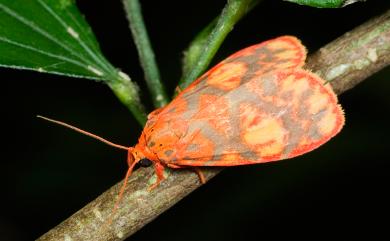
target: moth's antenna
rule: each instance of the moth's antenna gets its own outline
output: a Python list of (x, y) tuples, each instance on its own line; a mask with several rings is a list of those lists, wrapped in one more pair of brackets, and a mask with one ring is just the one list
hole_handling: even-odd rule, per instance
[(100, 141), (106, 144), (114, 147), (120, 149), (129, 150), (129, 147), (128, 147), (113, 143), (101, 137), (86, 131), (71, 125), (64, 122), (52, 119), (39, 115), (37, 115), (37, 117), (53, 123), (60, 125), (73, 130), (87, 136), (91, 137)]

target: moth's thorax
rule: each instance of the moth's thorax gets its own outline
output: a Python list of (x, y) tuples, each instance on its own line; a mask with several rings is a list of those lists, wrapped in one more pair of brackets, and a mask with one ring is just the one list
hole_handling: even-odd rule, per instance
[(147, 122), (153, 122), (148, 124), (147, 124), (139, 140), (139, 145), (144, 145), (146, 150), (152, 153), (160, 162), (168, 162), (176, 158), (175, 154), (179, 146), (181, 136), (183, 135), (181, 126), (177, 125), (176, 121), (164, 119), (164, 115), (152, 119)]
[(138, 143), (134, 148), (132, 152), (133, 158), (134, 156), (134, 161), (137, 162), (142, 159), (148, 159), (154, 162), (155, 162), (158, 160), (153, 152), (146, 146), (142, 143)]
[(153, 161), (156, 159), (153, 154), (146, 145), (146, 139), (145, 132), (143, 131), (140, 136), (138, 142), (134, 147), (132, 151), (132, 155), (133, 155), (135, 161), (137, 162), (142, 159), (146, 158), (152, 161)]

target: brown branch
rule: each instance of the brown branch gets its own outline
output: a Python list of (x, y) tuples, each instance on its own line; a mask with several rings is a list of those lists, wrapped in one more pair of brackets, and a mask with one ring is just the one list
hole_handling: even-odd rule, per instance
[(331, 82), (336, 93), (340, 94), (347, 90), (352, 88), (365, 79), (386, 66), (390, 64), (390, 9), (384, 14), (369, 21), (351, 31), (346, 33), (340, 37), (323, 47), (318, 51), (309, 57), (305, 68), (311, 69), (326, 80)]
[[(165, 174), (167, 178), (159, 187), (149, 193), (148, 188), (155, 180), (153, 167), (136, 170), (129, 180), (123, 199), (111, 225), (103, 230), (103, 226), (109, 218), (122, 183), (117, 184), (66, 220), (37, 240), (122, 240), (134, 233), (191, 192), (200, 186), (197, 175), (189, 170), (167, 170)], [(381, 16), (371, 20), (333, 41), (308, 58), (307, 67), (320, 75), (325, 79), (331, 82), (338, 95), (353, 87), (366, 78), (390, 63), (390, 10)], [(207, 181), (219, 172), (222, 168), (210, 168), (204, 170)]]

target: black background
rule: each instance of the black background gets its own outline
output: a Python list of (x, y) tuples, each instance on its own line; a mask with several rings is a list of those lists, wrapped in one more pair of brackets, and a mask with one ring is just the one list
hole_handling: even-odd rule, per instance
[[(354, 240), (358, 238), (373, 240), (390, 240), (388, 227), (389, 207), (389, 140), (390, 70), (388, 67), (341, 96), (340, 101), (346, 111), (346, 126), (340, 134), (318, 150), (293, 160), (261, 165), (229, 168), (187, 197), (130, 238), (134, 240), (303, 240), (336, 239)], [(1, 137), (4, 142), (1, 149), (0, 176), (1, 191), (0, 240), (30, 240), (38, 237), (88, 203), (109, 187), (123, 178), (126, 168), (126, 153), (112, 148), (73, 132), (36, 119), (35, 114), (45, 115), (68, 122), (124, 145), (135, 144), (141, 129), (127, 110), (104, 84), (88, 80), (0, 68), (2, 114)], [(373, 0), (339, 9), (316, 9), (279, 1), (268, 0), (261, 4), (237, 25), (221, 47), (214, 63), (239, 49), (279, 35), (288, 34), (298, 36), (311, 52), (358, 25), (388, 9), (390, 4), (387, 0)], [(144, 0), (143, 5), (144, 15), (163, 78), (171, 93), (180, 76), (180, 60), (183, 50), (197, 33), (221, 11), (225, 1), (162, 1)], [(151, 108), (144, 86), (142, 73), (120, 1), (79, 1), (78, 5), (95, 32), (105, 55), (112, 63), (130, 75), (143, 89), (143, 100)]]

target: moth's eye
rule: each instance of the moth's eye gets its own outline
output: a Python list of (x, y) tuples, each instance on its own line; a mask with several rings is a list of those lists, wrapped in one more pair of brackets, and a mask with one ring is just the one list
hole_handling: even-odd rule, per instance
[(138, 162), (141, 167), (148, 167), (152, 165), (152, 161), (148, 159), (144, 158), (142, 159)]

